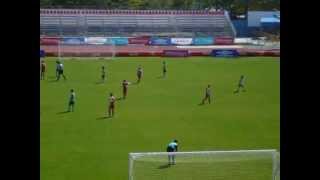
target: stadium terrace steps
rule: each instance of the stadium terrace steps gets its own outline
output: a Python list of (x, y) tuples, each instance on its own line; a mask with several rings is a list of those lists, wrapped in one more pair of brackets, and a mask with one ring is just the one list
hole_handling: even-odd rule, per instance
[(223, 12), (193, 11), (173, 11), (143, 10), (137, 11), (117, 10), (88, 10), (68, 10), (40, 9), (40, 33), (43, 35), (58, 35), (62, 36), (67, 35), (81, 35), (85, 34), (96, 35), (119, 35), (126, 36), (131, 35), (134, 33), (149, 33), (154, 35), (165, 32), (170, 33), (174, 32), (176, 33), (183, 32), (190, 33), (193, 35), (200, 33), (204, 35), (215, 36), (221, 35), (234, 37), (235, 35), (232, 29), (232, 25), (228, 20), (228, 15)]

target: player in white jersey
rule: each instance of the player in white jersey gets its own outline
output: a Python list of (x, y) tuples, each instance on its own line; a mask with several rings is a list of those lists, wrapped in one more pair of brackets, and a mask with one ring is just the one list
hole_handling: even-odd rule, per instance
[(203, 104), (201, 105), (205, 104), (205, 102), (207, 99), (210, 105), (211, 101), (211, 98), (212, 94), (211, 87), (209, 84), (205, 90), (205, 97), (203, 99), (201, 104)]
[(114, 115), (115, 103), (116, 99), (114, 95), (113, 97), (113, 93), (110, 93), (109, 100), (109, 105), (108, 109), (109, 117), (113, 117)]
[(239, 93), (240, 91), (241, 88), (243, 92), (247, 91), (245, 89), (245, 84), (244, 86), (245, 80), (245, 76), (243, 75), (241, 75), (240, 78), (238, 85), (237, 90), (234, 91), (234, 93)]
[(60, 80), (60, 76), (63, 76), (64, 80), (66, 80), (66, 76), (64, 74), (64, 67), (62, 63), (61, 62), (57, 62), (57, 69), (58, 73), (57, 80), (58, 82)]

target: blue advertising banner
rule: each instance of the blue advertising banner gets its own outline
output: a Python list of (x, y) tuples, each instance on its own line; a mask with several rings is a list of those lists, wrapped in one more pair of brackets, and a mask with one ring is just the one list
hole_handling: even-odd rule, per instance
[(211, 56), (218, 57), (235, 57), (239, 56), (239, 52), (237, 50), (233, 49), (223, 49), (219, 50), (212, 50), (211, 54), (210, 52)]
[(195, 37), (193, 40), (193, 44), (196, 45), (213, 45), (214, 43), (214, 38), (212, 37)]
[(109, 38), (106, 38), (105, 43), (103, 44), (108, 45), (128, 45), (128, 42), (129, 44), (128, 38), (118, 37), (113, 37)]
[(40, 49), (40, 58), (44, 58), (45, 56), (45, 51)]
[(170, 38), (151, 38), (150, 43), (152, 45), (170, 45), (171, 43), (171, 42)]
[(62, 44), (73, 45), (75, 45), (84, 44), (85, 40), (85, 38), (83, 37), (63, 37), (62, 40)]

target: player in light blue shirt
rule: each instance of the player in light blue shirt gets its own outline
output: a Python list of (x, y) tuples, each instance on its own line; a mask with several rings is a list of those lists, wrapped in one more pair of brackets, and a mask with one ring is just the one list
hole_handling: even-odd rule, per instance
[[(177, 152), (178, 150), (178, 141), (176, 140), (174, 140), (168, 144), (167, 148), (167, 152), (169, 153), (173, 152)], [(175, 155), (173, 155), (169, 154), (168, 157), (168, 164), (171, 165), (175, 165)]]

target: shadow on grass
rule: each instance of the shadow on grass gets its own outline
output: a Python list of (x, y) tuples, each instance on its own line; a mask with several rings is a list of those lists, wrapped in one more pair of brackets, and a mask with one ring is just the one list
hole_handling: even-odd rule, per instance
[(165, 169), (170, 167), (170, 165), (168, 164), (164, 164), (166, 165), (162, 165), (157, 168), (159, 169)]
[(158, 76), (157, 79), (165, 79), (165, 77), (163, 76)]
[(99, 117), (95, 120), (101, 120), (113, 118), (109, 116), (102, 116), (104, 117)]
[(58, 114), (63, 114), (70, 113), (70, 111), (65, 111), (61, 112), (56, 113)]
[(56, 79), (58, 77), (54, 76), (47, 76), (47, 79)]
[(140, 82), (136, 82), (132, 83), (132, 85), (138, 85), (139, 83)]
[(48, 82), (53, 83), (59, 82), (59, 80), (53, 79), (49, 80), (48, 81)]
[(94, 83), (98, 85), (99, 84), (105, 84), (105, 82), (101, 81)]

